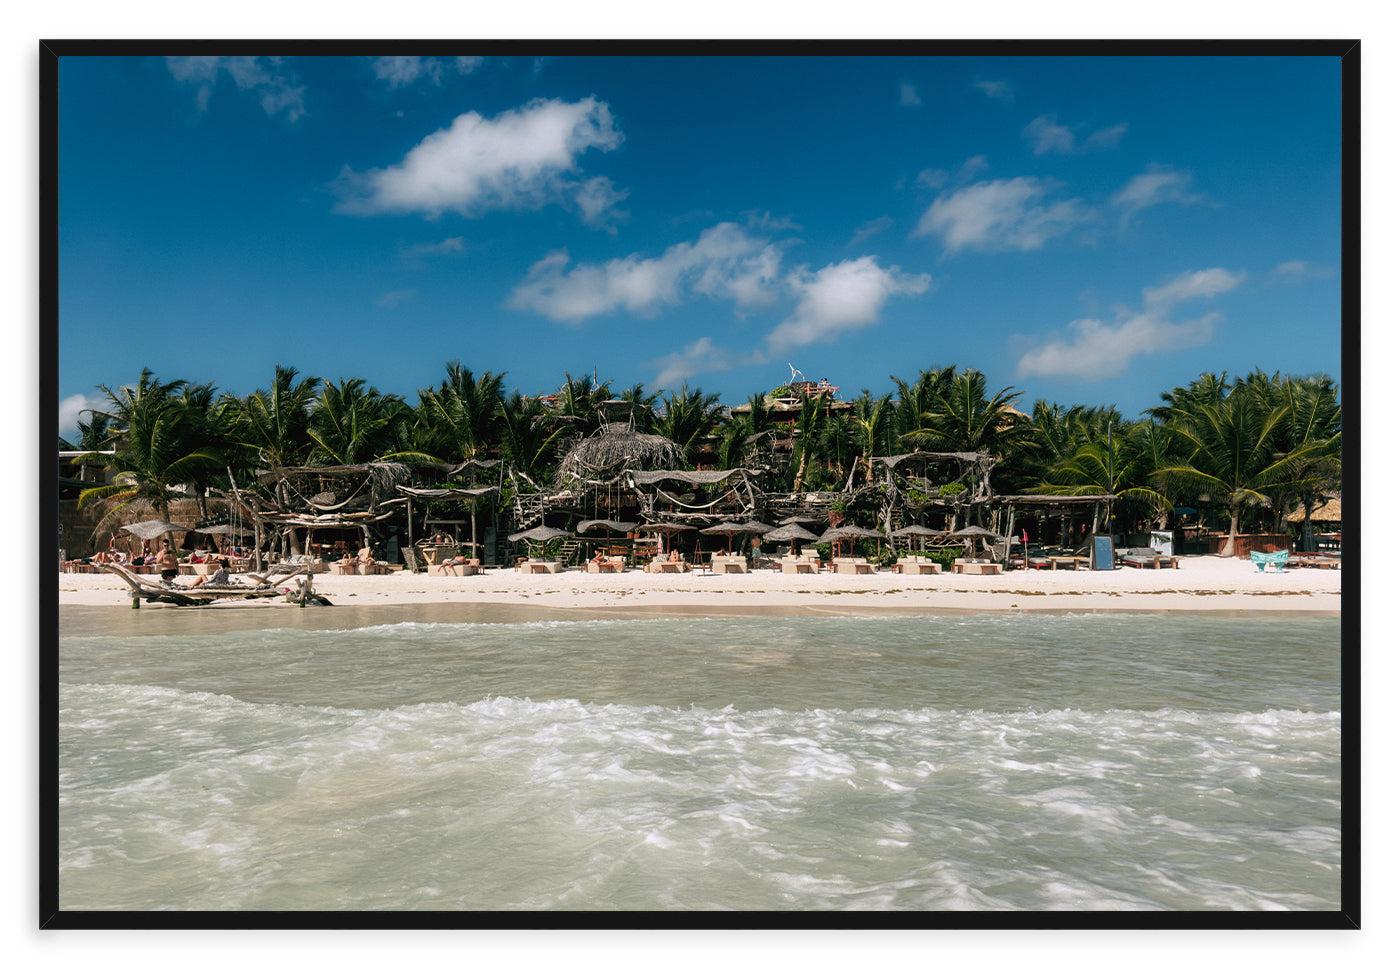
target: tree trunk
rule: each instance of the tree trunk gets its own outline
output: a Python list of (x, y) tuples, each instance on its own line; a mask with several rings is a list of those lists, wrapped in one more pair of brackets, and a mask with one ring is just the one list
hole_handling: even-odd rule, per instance
[(1219, 554), (1221, 558), (1233, 557), (1236, 538), (1238, 533), (1238, 525), (1241, 511), (1241, 507), (1237, 504), (1231, 506), (1231, 516), (1230, 529), (1226, 541)]

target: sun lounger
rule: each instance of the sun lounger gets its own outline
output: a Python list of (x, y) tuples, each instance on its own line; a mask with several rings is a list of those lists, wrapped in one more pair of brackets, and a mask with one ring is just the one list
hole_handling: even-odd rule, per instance
[(873, 574), (874, 568), (868, 560), (862, 557), (842, 556), (844, 557), (833, 557), (832, 562), (834, 571), (838, 574)]
[(987, 559), (959, 558), (954, 560), (953, 573), (969, 575), (995, 575), (1002, 574), (1004, 570), (1001, 564)]
[(902, 574), (914, 574), (925, 575), (940, 574), (942, 570), (941, 564), (928, 559), (915, 556), (906, 556), (898, 560), (892, 568)]
[(1264, 572), (1267, 565), (1273, 564), (1276, 572), (1283, 572), (1289, 557), (1289, 552), (1285, 550), (1273, 552), (1250, 551), (1250, 557), (1252, 562), (1258, 566), (1259, 572)]
[(748, 569), (748, 558), (743, 555), (733, 555), (714, 553), (710, 561), (712, 571), (719, 573), (746, 573)]
[(557, 560), (549, 559), (526, 559), (519, 565), (519, 571), (523, 574), (553, 574), (561, 572), (563, 568), (562, 563)]

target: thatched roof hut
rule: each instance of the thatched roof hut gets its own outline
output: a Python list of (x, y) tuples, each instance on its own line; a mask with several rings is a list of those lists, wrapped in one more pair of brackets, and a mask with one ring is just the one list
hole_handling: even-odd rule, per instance
[[(1342, 503), (1340, 495), (1332, 495), (1326, 503), (1313, 509), (1311, 520), (1315, 522), (1342, 522)], [(1286, 518), (1287, 522), (1297, 524), (1305, 521), (1305, 512), (1303, 507), (1300, 503)]]
[(629, 423), (611, 423), (603, 426), (595, 433), (573, 445), (563, 457), (559, 466), (561, 472), (582, 479), (607, 479), (615, 477), (626, 468), (671, 469), (682, 466), (684, 459), (684, 452), (681, 446), (666, 437), (639, 432)]

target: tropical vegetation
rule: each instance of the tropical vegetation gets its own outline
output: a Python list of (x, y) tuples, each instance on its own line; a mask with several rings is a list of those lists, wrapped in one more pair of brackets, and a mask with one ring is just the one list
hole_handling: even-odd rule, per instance
[(60, 450), (83, 450), (115, 472), (110, 483), (82, 491), (79, 507), (96, 505), (109, 515), (140, 499), (164, 516), (174, 496), (203, 496), (230, 478), (243, 485), (270, 469), (308, 465), (352, 465), (381, 461), (454, 468), (469, 460), (503, 459), (530, 488), (551, 488), (559, 461), (569, 446), (619, 422), (675, 442), (689, 467), (758, 468), (772, 491), (837, 491), (881, 484), (876, 458), (916, 451), (986, 453), (996, 461), (990, 481), (998, 494), (1113, 495), (1117, 528), (1165, 525), (1182, 505), (1210, 513), (1229, 536), (1222, 554), (1234, 553), (1234, 536), (1247, 527), (1279, 530), (1284, 515), (1300, 505), (1310, 513), (1341, 487), (1341, 391), (1330, 377), (1210, 373), (1161, 394), (1161, 404), (1132, 419), (1111, 408), (1036, 401), (1024, 413), (1014, 388), (991, 389), (981, 371), (931, 367), (879, 394), (867, 390), (835, 407), (829, 398), (801, 396), (782, 410), (772, 400), (792, 393), (787, 386), (749, 394), (746, 407), (726, 409), (716, 394), (685, 386), (665, 394), (648, 393), (641, 383), (615, 393), (610, 382), (567, 374), (557, 390), (537, 396), (505, 391), (505, 373), (475, 372), (452, 360), (439, 385), (419, 390), (416, 402), (380, 391), (361, 377), (323, 379), (278, 365), (268, 386), (242, 396), (218, 393), (212, 383), (161, 380), (146, 369), (132, 386), (100, 387), (106, 402), (85, 415), (77, 445), (60, 440)]

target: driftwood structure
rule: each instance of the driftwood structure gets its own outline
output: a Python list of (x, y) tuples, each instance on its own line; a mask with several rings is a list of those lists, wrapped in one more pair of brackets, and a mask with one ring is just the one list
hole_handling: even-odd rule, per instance
[[(330, 601), (312, 590), (309, 568), (304, 566), (287, 571), (275, 571), (266, 575), (249, 574), (258, 583), (253, 586), (234, 584), (219, 586), (203, 585), (196, 587), (185, 587), (148, 580), (119, 565), (99, 562), (99, 567), (118, 576), (131, 588), (132, 608), (139, 608), (141, 602), (164, 603), (180, 606), (199, 606), (229, 599), (262, 599), (287, 597), (303, 606), (307, 604), (331, 605)], [(296, 588), (290, 592), (277, 588), (280, 583), (296, 580)]]

